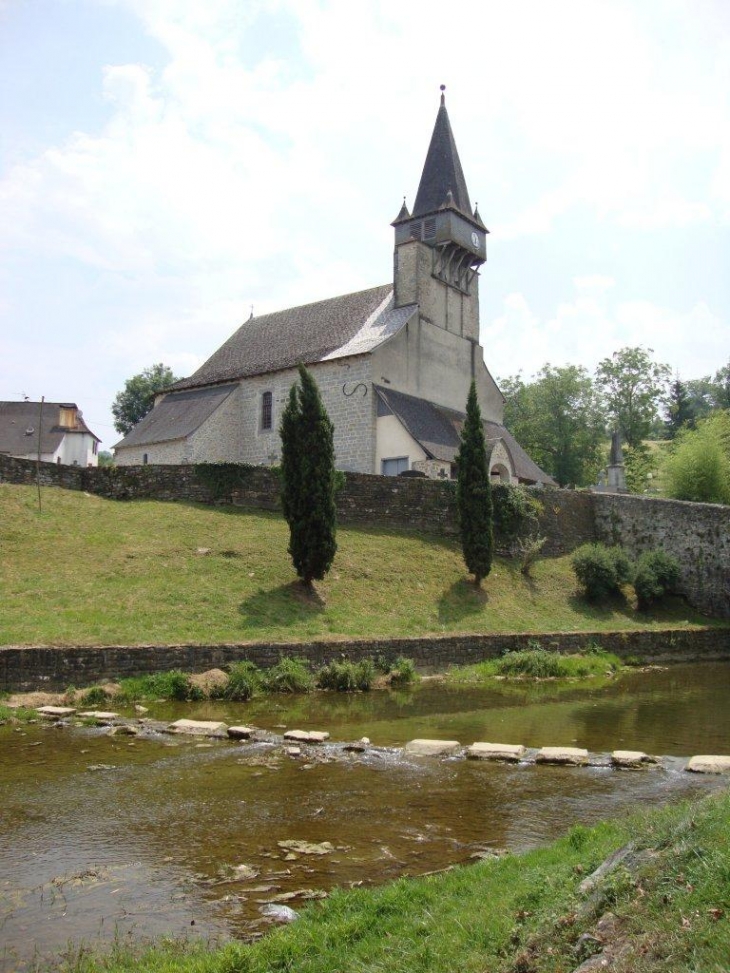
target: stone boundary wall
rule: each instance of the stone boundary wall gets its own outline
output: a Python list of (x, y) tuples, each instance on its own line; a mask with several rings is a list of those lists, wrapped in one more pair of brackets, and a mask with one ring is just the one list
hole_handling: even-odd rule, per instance
[(691, 604), (712, 616), (730, 618), (730, 506), (648, 498), (639, 496), (594, 494), (595, 524), (598, 537), (608, 544), (621, 544), (634, 559), (647, 550), (660, 548), (675, 556), (681, 567), (680, 590)]
[[(115, 500), (153, 499), (168, 501), (190, 501), (206, 503), (223, 503), (279, 511), (279, 482), (276, 473), (268, 467), (244, 467), (244, 482), (224, 497), (216, 497), (213, 489), (198, 476), (194, 464), (82, 468), (40, 463), (42, 485), (84, 491)], [(388, 477), (346, 472), (343, 485), (337, 496), (338, 517), (341, 523), (385, 529), (409, 529), (456, 537), (458, 530), (454, 483), (423, 478)], [(595, 538), (593, 493), (550, 491), (535, 491), (544, 506), (539, 525), (539, 533), (548, 538), (544, 551), (551, 555), (561, 554)], [(35, 485), (37, 465), (33, 462), (0, 455), (0, 482)]]
[(421, 672), (442, 671), (453, 665), (466, 665), (500, 656), (505, 652), (527, 648), (536, 643), (547, 649), (564, 653), (579, 651), (591, 643), (596, 644), (625, 660), (644, 663), (722, 660), (730, 660), (730, 628), (709, 627), (695, 630), (635, 630), (611, 633), (502, 634), (446, 636), (428, 638), (361, 640), (330, 642), (229, 644), (213, 645), (70, 647), (0, 647), (0, 691), (64, 690), (70, 686), (81, 688), (100, 682), (176, 669), (188, 672), (202, 672), (214, 667), (224, 667), (239, 660), (248, 660), (263, 668), (273, 666), (284, 656), (306, 659), (314, 669), (343, 655), (354, 661), (380, 655), (391, 661), (400, 656), (412, 659)]
[[(730, 619), (730, 506), (691, 503), (642, 497), (562, 490), (538, 490), (543, 509), (539, 519), (539, 534), (548, 538), (542, 553), (552, 556), (568, 553), (583, 543), (598, 540), (621, 544), (634, 556), (648, 549), (663, 548), (678, 558), (682, 570), (681, 589), (695, 609)], [(220, 499), (191, 465), (169, 465), (83, 468), (41, 463), (41, 484), (85, 491), (118, 500), (149, 499), (225, 503), (270, 510), (279, 510), (279, 483), (275, 472), (267, 467), (243, 467), (244, 482)], [(336, 498), (340, 523), (382, 529), (406, 529), (455, 537), (458, 531), (453, 483), (420, 478), (396, 478), (346, 472), (344, 486)], [(0, 456), (0, 482), (35, 484), (36, 468), (35, 462)], [(497, 537), (497, 549), (502, 553), (508, 553)]]

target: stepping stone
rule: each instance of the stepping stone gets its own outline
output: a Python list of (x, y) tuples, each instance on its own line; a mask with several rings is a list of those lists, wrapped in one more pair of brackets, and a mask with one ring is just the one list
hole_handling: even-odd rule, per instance
[(575, 766), (580, 766), (588, 763), (588, 752), (586, 749), (567, 747), (543, 747), (538, 752), (536, 756), (536, 763), (544, 763)]
[(617, 750), (611, 753), (611, 761), (614, 766), (621, 768), (636, 768), (646, 764), (657, 762), (644, 752), (628, 750)]
[(228, 737), (234, 739), (250, 739), (254, 731), (253, 728), (245, 726), (230, 726), (227, 731)]
[(412, 755), (425, 756), (434, 756), (449, 755), (455, 753), (460, 747), (460, 743), (457, 741), (433, 740), (429, 739), (416, 739), (406, 744), (405, 748), (405, 752)]
[(213, 721), (198, 721), (186, 719), (180, 719), (173, 723), (169, 727), (170, 731), (181, 734), (195, 735), (213, 737), (224, 737), (227, 735), (228, 727), (225, 723)]
[(330, 734), (324, 731), (313, 731), (292, 730), (284, 732), (284, 739), (300, 743), (323, 743), (329, 738)]
[(685, 770), (696, 773), (715, 774), (730, 773), (730, 756), (716, 755), (700, 755), (691, 757)]
[(38, 708), (37, 711), (41, 716), (53, 719), (59, 719), (70, 716), (76, 713), (76, 709), (71, 707), (55, 706), (48, 705)]
[(117, 718), (119, 714), (115, 712), (93, 711), (84, 711), (77, 714), (79, 718), (93, 719), (99, 721), (110, 721)]
[(478, 742), (469, 747), (466, 752), (467, 757), (473, 759), (491, 760), (517, 762), (522, 758), (525, 752), (525, 747), (521, 745), (498, 744), (492, 743)]

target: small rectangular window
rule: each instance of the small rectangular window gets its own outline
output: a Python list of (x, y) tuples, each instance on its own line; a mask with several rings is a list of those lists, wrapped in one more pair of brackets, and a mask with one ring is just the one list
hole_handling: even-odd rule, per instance
[(434, 216), (434, 218), (425, 219), (424, 230), (424, 235), (425, 239), (433, 239), (436, 233), (436, 220)]
[(273, 425), (273, 395), (271, 391), (267, 391), (262, 394), (261, 403), (261, 431), (271, 430)]

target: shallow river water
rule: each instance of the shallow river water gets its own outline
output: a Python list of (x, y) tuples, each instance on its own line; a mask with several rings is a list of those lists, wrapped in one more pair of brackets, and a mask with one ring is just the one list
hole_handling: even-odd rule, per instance
[[(279, 746), (154, 735), (150, 738), (110, 737), (105, 729), (37, 725), (0, 727), (0, 972), (29, 968), (36, 958), (57, 954), (71, 941), (99, 942), (162, 935), (199, 935), (214, 939), (249, 935), (263, 928), (262, 908), (277, 896), (358, 884), (376, 884), (400, 875), (415, 875), (469, 860), (490, 849), (523, 850), (560, 835), (575, 823), (587, 824), (640, 805), (655, 804), (727, 785), (726, 779), (686, 774), (679, 759), (634, 773), (602, 767), (562, 768), (406, 757), (397, 747), (416, 737), (519, 743), (529, 746), (574, 745), (599, 753), (628, 748), (679, 758), (701, 753), (730, 753), (730, 665), (706, 664), (629, 673), (593, 688), (558, 689), (555, 685), (503, 685), (500, 690), (451, 689), (437, 683), (406, 691), (343, 696), (323, 694), (292, 698), (266, 697), (248, 704), (151, 704), (149, 716), (161, 719), (184, 717), (250, 724), (282, 734), (284, 728), (326, 729), (337, 742), (369, 737), (376, 750), (344, 755), (336, 746), (307, 749), (295, 758)], [(332, 843), (329, 854), (295, 854), (277, 844), (289, 840)], [(302, 894), (286, 901), (297, 910), (307, 899)]]

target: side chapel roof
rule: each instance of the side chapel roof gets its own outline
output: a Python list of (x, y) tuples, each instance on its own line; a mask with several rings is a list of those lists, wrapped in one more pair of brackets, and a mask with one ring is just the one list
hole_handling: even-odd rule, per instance
[[(461, 430), (465, 417), (465, 413), (443, 407), (419, 398), (376, 385), (375, 390), (387, 409), (398, 417), (405, 428), (431, 458), (447, 462), (454, 462), (459, 448)], [(482, 420), (487, 447), (491, 450), (500, 439), (511, 456), (516, 476), (521, 480), (553, 486), (557, 485), (551, 476), (538, 467), (505, 427), (492, 421)]]

